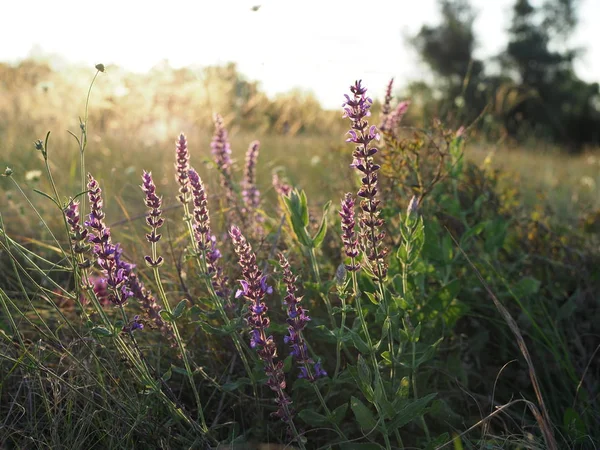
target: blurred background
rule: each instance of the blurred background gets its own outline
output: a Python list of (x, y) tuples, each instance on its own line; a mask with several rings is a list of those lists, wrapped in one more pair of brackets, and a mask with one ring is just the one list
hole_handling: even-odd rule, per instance
[(600, 142), (600, 45), (595, 28), (600, 17), (600, 2), (593, 0), (478, 0), (368, 1), (252, 1), (240, 0), (191, 2), (175, 0), (159, 7), (147, 2), (106, 0), (102, 2), (50, 2), (29, 0), (5, 5), (0, 24), (0, 94), (0, 117), (3, 129), (17, 121), (22, 127), (42, 121), (63, 129), (80, 114), (95, 63), (104, 63), (108, 71), (95, 88), (91, 105), (97, 131), (122, 128), (125, 122), (130, 131), (143, 132), (147, 139), (171, 138), (183, 128), (211, 125), (210, 115), (217, 110), (229, 118), (227, 122), (264, 133), (326, 133), (334, 124), (326, 110), (338, 111), (348, 84), (361, 77), (375, 99), (382, 100), (388, 80), (395, 78), (394, 95), (412, 100), (409, 116), (410, 123), (424, 127), (436, 116), (451, 125), (470, 125), (489, 140), (509, 137), (522, 141), (534, 138), (563, 145), (567, 151), (581, 151)]
[[(79, 132), (79, 119), (84, 114), (87, 95), (97, 62), (105, 65), (90, 94), (88, 168), (127, 190), (123, 180), (140, 170), (140, 155), (154, 155), (144, 160), (145, 169), (171, 168), (173, 141), (183, 130), (197, 155), (208, 160), (213, 112), (222, 113), (231, 135), (236, 160), (241, 160), (249, 142), (257, 137), (263, 141), (262, 190), (270, 189), (270, 173), (282, 166), (294, 167), (292, 181), (325, 199), (347, 181), (324, 176), (327, 165), (337, 164), (336, 150), (345, 148), (344, 161), (348, 158), (348, 148), (342, 146), (347, 124), (340, 118), (343, 95), (355, 79), (362, 79), (374, 99), (374, 118), (378, 116), (389, 80), (394, 79), (392, 106), (405, 99), (411, 103), (402, 123), (409, 135), (413, 129), (428, 129), (437, 117), (450, 129), (467, 128), (470, 142), (467, 157), (510, 171), (510, 181), (526, 186), (525, 198), (551, 197), (551, 204), (568, 217), (573, 208), (590, 211), (600, 207), (598, 191), (600, 159), (595, 155), (600, 142), (600, 43), (597, 32), (600, 4), (597, 0), (537, 0), (305, 1), (234, 0), (193, 2), (177, 0), (158, 6), (151, 2), (110, 0), (91, 2), (26, 0), (4, 4), (0, 23), (0, 165), (10, 167), (34, 185), (40, 159), (31, 143), (53, 131), (51, 163), (67, 175), (58, 182), (77, 187), (77, 143), (66, 131)], [(169, 176), (163, 184), (174, 184)]]

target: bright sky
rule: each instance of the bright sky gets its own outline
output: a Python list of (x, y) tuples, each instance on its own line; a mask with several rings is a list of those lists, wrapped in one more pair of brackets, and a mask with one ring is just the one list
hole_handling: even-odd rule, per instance
[[(435, 0), (198, 0), (194, 1), (82, 0), (2, 0), (0, 20), (0, 61), (15, 61), (26, 57), (36, 45), (46, 53), (59, 54), (70, 62), (116, 64), (133, 71), (144, 71), (166, 59), (174, 66), (222, 64), (233, 60), (248, 78), (261, 81), (263, 89), (270, 95), (297, 87), (313, 91), (326, 107), (338, 108), (347, 89), (355, 79), (362, 78), (373, 95), (381, 97), (388, 79), (395, 76), (397, 83), (426, 76), (427, 72), (414, 53), (405, 43), (405, 36), (415, 34), (424, 22), (434, 24), (439, 16)], [(512, 0), (471, 0), (479, 14), (475, 26), (480, 41), (477, 57), (488, 56), (499, 52), (505, 44)], [(597, 27), (600, 20), (600, 0), (581, 0), (580, 23), (573, 44), (587, 48), (587, 52), (577, 66), (579, 75), (589, 81), (600, 81), (600, 41)], [(254, 5), (261, 5), (257, 11), (251, 10)]]

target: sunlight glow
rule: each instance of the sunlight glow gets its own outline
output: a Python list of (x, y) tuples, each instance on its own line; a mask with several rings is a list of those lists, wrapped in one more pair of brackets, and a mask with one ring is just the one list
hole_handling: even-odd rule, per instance
[[(404, 38), (415, 33), (423, 23), (435, 23), (438, 14), (435, 0), (372, 0), (368, 2), (353, 0), (305, 0), (301, 1), (251, 0), (190, 1), (172, 0), (168, 3), (147, 1), (107, 0), (100, 2), (24, 0), (17, 2), (5, 2), (0, 20), (0, 61), (15, 61), (36, 53), (57, 55), (67, 61), (92, 65), (98, 62), (117, 64), (129, 70), (145, 71), (165, 60), (173, 67), (221, 64), (234, 61), (247, 78), (261, 80), (263, 89), (270, 95), (297, 87), (313, 91), (326, 107), (337, 108), (341, 101), (340, 92), (356, 78), (364, 78), (376, 96), (381, 96), (388, 79), (395, 76), (399, 83), (430, 76)], [(476, 56), (485, 57), (499, 52), (505, 44), (505, 33), (510, 16), (511, 0), (476, 0), (472, 2), (479, 14), (475, 25), (480, 41)], [(596, 0), (581, 0), (581, 22), (573, 43), (589, 48), (577, 68), (581, 77), (589, 81), (600, 80), (600, 46), (593, 32), (594, 22), (600, 18), (600, 3)]]

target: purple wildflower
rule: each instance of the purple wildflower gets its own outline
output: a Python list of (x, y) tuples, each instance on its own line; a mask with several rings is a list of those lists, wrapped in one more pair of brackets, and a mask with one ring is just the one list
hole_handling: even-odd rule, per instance
[(211, 150), (220, 175), (221, 186), (225, 189), (227, 201), (230, 207), (235, 205), (235, 195), (232, 182), (231, 169), (232, 165), (231, 156), (231, 149), (226, 128), (225, 128), (223, 119), (221, 115), (215, 113), (214, 117), (215, 131), (211, 145)]
[(132, 321), (127, 325), (126, 325), (122, 328), (122, 332), (132, 333), (136, 330), (143, 330), (144, 328), (144, 324), (139, 315), (135, 315)]
[(264, 302), (264, 297), (269, 293), (270, 288), (266, 283), (266, 279), (258, 268), (255, 255), (250, 245), (237, 227), (232, 226), (229, 232), (234, 244), (235, 251), (238, 256), (243, 278), (241, 294), (248, 300), (248, 313), (247, 321), (251, 328), (251, 347), (256, 348), (259, 358), (264, 362), (265, 372), (268, 378), (267, 384), (276, 394), (276, 403), (279, 409), (273, 414), (287, 423), (291, 421), (293, 413), (290, 408), (291, 400), (285, 391), (286, 386), (285, 375), (283, 369), (283, 361), (275, 361), (277, 354), (277, 348), (272, 336), (266, 334), (271, 320), (267, 316), (268, 308)]
[(279, 195), (282, 195), (289, 196), (292, 190), (292, 187), (288, 184), (282, 181), (277, 172), (274, 172), (272, 176), (272, 184), (274, 188)]
[(342, 200), (340, 213), (341, 219), (341, 227), (343, 232), (342, 237), (342, 241), (344, 245), (346, 256), (352, 259), (352, 263), (344, 266), (348, 271), (356, 271), (360, 269), (360, 264), (355, 262), (355, 259), (358, 255), (358, 241), (354, 230), (355, 226), (355, 214), (354, 210), (355, 202), (351, 193), (346, 193), (344, 200)]
[(107, 284), (110, 293), (109, 298), (112, 303), (118, 306), (125, 304), (129, 298), (133, 296), (128, 284), (128, 276), (134, 266), (121, 259), (122, 251), (119, 246), (112, 243), (110, 234), (110, 230), (103, 222), (105, 215), (102, 209), (103, 207), (102, 192), (96, 180), (88, 173), (88, 194), (91, 205), (91, 210), (88, 221), (84, 223), (91, 228), (92, 232), (89, 237), (90, 242), (94, 244), (93, 251), (98, 265), (101, 269)]
[(393, 97), (392, 92), (394, 79), (391, 78), (387, 86), (386, 91), (384, 102), (382, 106), (382, 122), (380, 126), (381, 131), (388, 131), (387, 126), (388, 118), (391, 111), (391, 101)]
[(367, 119), (370, 115), (371, 99), (366, 96), (367, 89), (361, 85), (361, 80), (350, 87), (353, 97), (345, 95), (346, 99), (344, 103), (344, 117), (349, 117), (352, 123), (347, 141), (356, 144), (353, 154), (353, 166), (361, 175), (362, 184), (357, 195), (362, 199), (360, 204), (361, 212), (359, 219), (360, 235), (362, 248), (371, 266), (372, 271), (377, 279), (381, 281), (387, 276), (387, 265), (384, 260), (388, 250), (381, 245), (385, 235), (382, 229), (384, 222), (380, 217), (379, 201), (377, 197), (377, 171), (381, 167), (373, 162), (373, 156), (378, 152), (377, 148), (371, 146), (372, 141), (380, 139), (376, 126), (369, 126)]
[(211, 282), (216, 294), (221, 298), (228, 300), (229, 296), (229, 290), (227, 287), (227, 278), (223, 274), (222, 268), (217, 263), (219, 258), (221, 258), (221, 253), (217, 247), (215, 236), (211, 234), (210, 219), (206, 192), (203, 184), (198, 174), (194, 169), (190, 169), (188, 173), (190, 182), (194, 208), (193, 210), (194, 232), (199, 251), (204, 253), (206, 261), (208, 273), (211, 278)]
[(256, 186), (256, 165), (259, 153), (260, 141), (253, 141), (250, 145), (246, 154), (246, 161), (242, 194), (246, 205), (250, 209), (254, 209), (258, 207), (260, 202), (260, 193)]
[(314, 381), (318, 378), (328, 374), (320, 368), (320, 362), (315, 363), (308, 353), (308, 348), (302, 333), (307, 323), (311, 320), (304, 308), (300, 305), (302, 298), (296, 295), (297, 289), (296, 285), (297, 277), (292, 274), (289, 263), (283, 254), (279, 253), (279, 260), (283, 273), (283, 280), (286, 286), (286, 295), (283, 302), (287, 307), (288, 318), (287, 321), (289, 334), (284, 338), (284, 342), (291, 345), (291, 354), (300, 366), (301, 373), (298, 378), (305, 378), (310, 381)]
[[(145, 203), (149, 210), (146, 216), (146, 222), (151, 228), (151, 232), (145, 235), (149, 243), (154, 244), (160, 240), (161, 236), (158, 232), (158, 230), (164, 223), (162, 216), (161, 204), (162, 202), (161, 198), (156, 195), (156, 187), (153, 181), (151, 172), (144, 171), (142, 176), (143, 184), (141, 187), (146, 195), (145, 199)], [(159, 267), (164, 261), (162, 256), (158, 256), (155, 260), (151, 255), (146, 255), (144, 258), (149, 267)]]
[(185, 135), (182, 132), (176, 142), (176, 162), (175, 166), (176, 172), (176, 179), (180, 187), (179, 190), (180, 193), (177, 197), (178, 201), (184, 204), (188, 201), (189, 186), (188, 173), (190, 168), (189, 163), (189, 154)]
[(410, 101), (402, 101), (397, 105), (396, 109), (387, 116), (385, 120), (385, 130), (383, 127), (382, 130), (387, 132), (394, 133), (410, 105)]

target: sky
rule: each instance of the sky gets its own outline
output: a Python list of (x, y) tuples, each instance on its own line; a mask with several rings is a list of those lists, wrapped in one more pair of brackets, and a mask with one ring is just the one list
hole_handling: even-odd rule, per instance
[[(0, 0), (0, 61), (15, 62), (37, 52), (60, 55), (65, 61), (93, 65), (97, 63), (116, 64), (132, 71), (145, 71), (166, 60), (174, 67), (222, 64), (233, 61), (247, 78), (260, 81), (264, 91), (270, 95), (296, 88), (313, 91), (325, 107), (339, 108), (350, 83), (361, 78), (374, 97), (382, 97), (387, 83), (392, 76), (400, 86), (408, 81), (431, 77), (426, 67), (406, 42), (406, 36), (414, 35), (424, 23), (435, 24), (439, 16), (436, 0), (198, 0), (194, 1), (80, 0)], [(513, 0), (471, 0), (478, 15), (474, 28), (479, 41), (475, 57), (486, 57), (499, 53), (506, 44), (506, 30), (509, 25)], [(588, 49), (576, 66), (577, 73), (586, 81), (600, 81), (600, 42), (598, 28), (600, 20), (600, 0), (580, 0), (580, 23), (571, 44)]]

